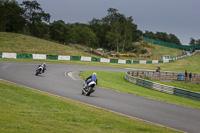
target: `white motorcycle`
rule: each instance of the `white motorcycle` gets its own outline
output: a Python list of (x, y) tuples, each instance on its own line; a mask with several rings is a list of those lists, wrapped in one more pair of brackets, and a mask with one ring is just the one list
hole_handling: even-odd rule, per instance
[(96, 90), (95, 85), (96, 87), (96, 82), (92, 81), (84, 88), (83, 86), (82, 93), (82, 94), (88, 96)]
[(36, 75), (35, 73), (36, 77), (38, 74), (42, 74), (44, 68), (41, 66), (36, 69)]

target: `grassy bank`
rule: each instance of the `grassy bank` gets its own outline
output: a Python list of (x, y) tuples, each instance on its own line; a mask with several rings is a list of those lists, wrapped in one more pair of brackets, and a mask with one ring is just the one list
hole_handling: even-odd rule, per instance
[(114, 133), (129, 132), (139, 133), (148, 132), (158, 132), (165, 133), (167, 132), (171, 133), (176, 131), (163, 127), (151, 124), (120, 115), (101, 109), (62, 98), (40, 92), (22, 87), (17, 86), (0, 81), (0, 128), (0, 132), (6, 133), (10, 132), (21, 133), (40, 133), (63, 132), (73, 133), (75, 132), (92, 133), (94, 132), (99, 133), (106, 132), (104, 133), (116, 132)]
[[(80, 56), (84, 56), (97, 57), (96, 55), (84, 52), (85, 51), (74, 49), (75, 48), (68, 46), (70, 45), (63, 45), (58, 43), (37, 38), (29, 36), (13, 33), (4, 32), (0, 32), (0, 52), (7, 52), (35, 54), (40, 54), (59, 55), (63, 55)], [(122, 57), (122, 59), (140, 60), (144, 60), (161, 59), (162, 57), (162, 55), (169, 55), (172, 57), (178, 56), (178, 55), (182, 53), (182, 50), (175, 49), (162, 46), (154, 45), (155, 47), (155, 49), (149, 49), (152, 53), (153, 56), (149, 58), (129, 57)]]
[[(185, 106), (196, 108), (200, 109), (200, 101), (198, 101), (190, 99), (177, 96), (164, 93), (156, 91), (146, 88), (133, 84), (125, 80), (127, 79), (123, 78), (125, 77), (125, 73), (123, 72), (116, 72), (98, 71), (94, 71), (97, 73), (98, 77), (98, 86), (108, 88), (119, 91), (131, 94), (142, 96), (154, 99), (172, 103)], [(80, 73), (80, 76), (84, 79), (85, 79), (93, 73), (93, 71), (84, 71)]]
[(0, 52), (5, 52), (20, 53), (37, 54), (62, 55), (82, 56), (94, 56), (94, 55), (75, 49), (72, 47), (65, 45), (60, 44), (55, 42), (48, 41), (41, 39), (29, 36), (18, 34), (14, 33), (0, 32)]

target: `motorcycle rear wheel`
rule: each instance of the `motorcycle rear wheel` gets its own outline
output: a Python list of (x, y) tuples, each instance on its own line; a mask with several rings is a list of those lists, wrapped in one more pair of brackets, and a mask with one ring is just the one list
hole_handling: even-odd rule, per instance
[(92, 92), (92, 87), (89, 87), (87, 92), (86, 95), (87, 96), (89, 96)]

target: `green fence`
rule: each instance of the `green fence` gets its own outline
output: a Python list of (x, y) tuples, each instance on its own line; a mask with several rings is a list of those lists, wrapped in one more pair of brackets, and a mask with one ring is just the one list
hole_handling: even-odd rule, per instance
[(200, 47), (198, 44), (196, 47), (183, 45), (176, 45), (178, 44), (169, 43), (165, 42), (152, 39), (151, 39), (144, 37), (143, 36), (143, 40), (148, 42), (151, 43), (159, 45), (168, 47), (173, 48), (186, 50), (190, 50), (197, 49), (199, 47)]

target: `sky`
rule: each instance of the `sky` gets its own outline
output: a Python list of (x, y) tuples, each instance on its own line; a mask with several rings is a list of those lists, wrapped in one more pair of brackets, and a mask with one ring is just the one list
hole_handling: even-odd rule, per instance
[[(36, 0), (41, 6), (43, 10), (51, 15), (51, 22), (59, 20), (63, 20), (66, 23), (73, 23), (77, 22), (82, 23), (87, 23), (94, 18), (100, 19), (106, 16), (108, 8), (113, 8), (117, 9), (119, 13), (123, 14), (127, 17), (132, 16), (133, 20), (133, 23), (137, 25), (139, 30), (143, 31), (143, 32), (147, 31), (151, 31), (155, 33), (158, 32), (165, 32), (168, 34), (173, 34), (177, 36), (180, 40), (183, 45), (188, 45), (192, 36), (195, 40), (200, 39), (200, 0)], [(20, 4), (24, 0), (15, 0)]]

